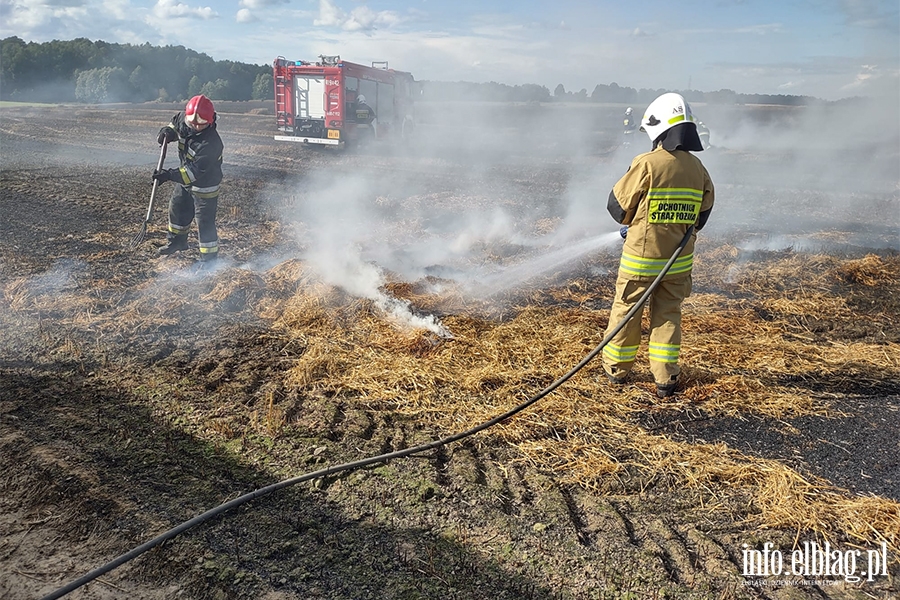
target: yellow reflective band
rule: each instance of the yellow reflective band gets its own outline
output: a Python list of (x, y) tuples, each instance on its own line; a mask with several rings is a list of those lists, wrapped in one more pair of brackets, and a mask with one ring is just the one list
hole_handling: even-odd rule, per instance
[(680, 345), (670, 344), (649, 343), (648, 355), (650, 360), (668, 363), (676, 363), (678, 360), (680, 352)]
[(619, 363), (634, 362), (638, 350), (638, 346), (619, 346), (608, 343), (603, 350), (604, 355), (611, 360)]
[(695, 188), (651, 188), (648, 192), (648, 197), (659, 197), (679, 199), (696, 199), (698, 202), (702, 200), (703, 191)]
[(186, 168), (182, 166), (179, 170), (182, 180), (184, 185), (189, 185), (191, 182), (189, 174)]
[(668, 120), (668, 124), (672, 125), (674, 124), (685, 120), (685, 116), (683, 114), (672, 118)]
[[(668, 261), (668, 259), (658, 259), (644, 258), (623, 253), (620, 262), (620, 271), (631, 275), (653, 277), (658, 276)], [(693, 254), (681, 257), (674, 261), (667, 274), (676, 274), (690, 272), (692, 268)]]

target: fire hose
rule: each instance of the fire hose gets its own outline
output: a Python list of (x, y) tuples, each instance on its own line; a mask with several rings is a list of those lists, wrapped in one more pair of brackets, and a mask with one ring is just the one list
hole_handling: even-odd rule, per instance
[(531, 406), (561, 386), (597, 356), (609, 342), (643, 306), (667, 273), (686, 245), (694, 230), (695, 225), (691, 225), (676, 250), (644, 293), (613, 330), (608, 333), (601, 342), (574, 367), (542, 390), (519, 405), (493, 418), (467, 430), (438, 440), (405, 449), (328, 467), (275, 483), (240, 496), (205, 512), (171, 529), (45, 596), (40, 600), (54, 600), (60, 598), (187, 530), (205, 522), (220, 514), (275, 491), (300, 483), (328, 476), (339, 472), (353, 470), (394, 459), (406, 457), (442, 447), (478, 433), (510, 418)]

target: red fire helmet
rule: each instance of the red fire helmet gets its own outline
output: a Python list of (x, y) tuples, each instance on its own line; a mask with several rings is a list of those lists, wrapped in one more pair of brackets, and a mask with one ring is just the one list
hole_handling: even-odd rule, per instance
[(185, 108), (185, 121), (189, 123), (204, 124), (212, 122), (214, 118), (215, 112), (212, 101), (204, 95), (197, 95), (189, 100)]

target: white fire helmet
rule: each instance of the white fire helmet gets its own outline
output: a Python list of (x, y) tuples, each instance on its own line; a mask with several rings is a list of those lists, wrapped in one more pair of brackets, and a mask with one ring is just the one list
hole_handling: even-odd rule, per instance
[(641, 122), (640, 130), (647, 133), (652, 143), (663, 133), (677, 124), (694, 121), (691, 108), (687, 101), (678, 93), (664, 93), (651, 103), (646, 110)]
[(366, 103), (366, 98), (363, 94), (359, 94), (357, 98), (357, 102), (360, 104), (362, 104)]
[(627, 107), (625, 111), (626, 116), (627, 115), (631, 115), (633, 111), (632, 107)]

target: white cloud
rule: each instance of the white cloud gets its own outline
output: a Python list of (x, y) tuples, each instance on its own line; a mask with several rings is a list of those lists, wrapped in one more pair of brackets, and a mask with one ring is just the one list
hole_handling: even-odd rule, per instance
[(238, 10), (236, 14), (236, 21), (239, 23), (248, 23), (258, 21), (257, 17), (247, 8), (243, 8)]
[(283, 4), (288, 4), (291, 0), (240, 0), (238, 4), (243, 8), (255, 10), (276, 6)]
[(349, 17), (347, 18), (342, 26), (346, 31), (355, 31), (368, 30), (374, 28), (377, 16), (375, 12), (365, 6), (354, 8)]
[(133, 9), (130, 4), (129, 0), (105, 0), (101, 3), (103, 14), (119, 20), (125, 20), (133, 15)]
[(54, 5), (41, 0), (24, 0), (14, 1), (2, 0), (0, 4), (0, 16), (3, 22), (2, 31), (15, 35), (26, 36), (35, 29), (50, 24), (61, 25), (70, 19), (80, 19), (87, 15), (87, 8), (81, 5), (83, 3)]
[(39, 43), (56, 39), (67, 40), (78, 38), (139, 45), (148, 42), (155, 44), (162, 41), (159, 32), (165, 24), (160, 18), (154, 27), (150, 5), (137, 5), (131, 0), (55, 0), (52, 4), (42, 0), (0, 0), (0, 37), (17, 36), (25, 40)]
[[(85, 1), (70, 1), (50, 3), (42, 0), (0, 0), (0, 37), (17, 36), (27, 41), (37, 40), (68, 39), (79, 37), (97, 37), (94, 31), (97, 26), (97, 9), (93, 2)], [(104, 15), (101, 22), (108, 23), (109, 19)]]
[(314, 20), (314, 25), (319, 26), (341, 26), (346, 19), (345, 12), (328, 0), (320, 0), (320, 8), (318, 18)]
[(877, 65), (861, 65), (860, 70), (852, 81), (839, 88), (843, 91), (858, 91), (866, 88), (876, 81), (882, 78), (884, 75)]
[(175, 0), (158, 0), (153, 9), (153, 14), (157, 17), (162, 19), (173, 18), (197, 18), (205, 20), (216, 18), (220, 15), (210, 7), (193, 7)]
[(352, 32), (375, 30), (378, 26), (393, 27), (403, 22), (404, 18), (394, 11), (374, 11), (366, 5), (358, 6), (348, 13), (335, 4), (330, 0), (320, 0), (319, 16), (313, 22), (315, 26), (335, 27)]

